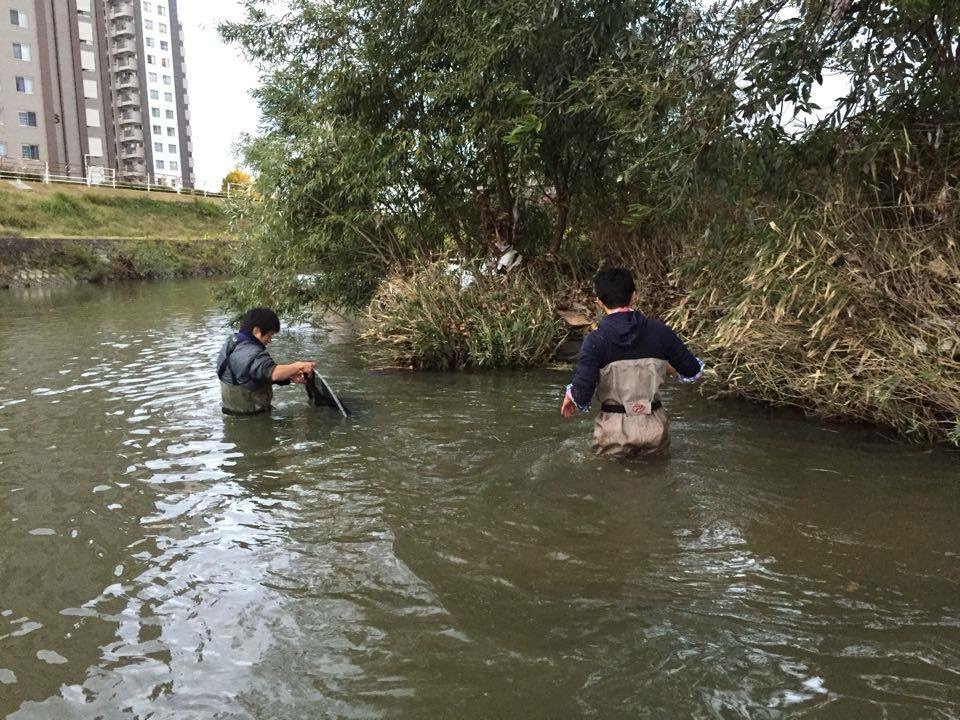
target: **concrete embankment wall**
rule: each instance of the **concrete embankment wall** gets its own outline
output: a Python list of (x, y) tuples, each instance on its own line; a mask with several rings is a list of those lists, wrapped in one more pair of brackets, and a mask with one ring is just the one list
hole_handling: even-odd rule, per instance
[(222, 275), (228, 273), (233, 247), (232, 240), (141, 240), (78, 238), (69, 239), (0, 237), (0, 288), (45, 286), (73, 283)]

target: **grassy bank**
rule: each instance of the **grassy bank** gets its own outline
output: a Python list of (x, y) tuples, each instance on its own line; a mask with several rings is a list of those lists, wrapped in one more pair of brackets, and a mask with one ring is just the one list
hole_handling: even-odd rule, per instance
[(228, 218), (222, 201), (208, 200), (171, 194), (148, 194), (143, 192), (81, 186), (51, 185), (28, 183), (17, 186), (7, 181), (0, 181), (0, 236), (34, 238), (109, 238), (167, 240), (225, 239), (231, 236)]
[(957, 218), (930, 214), (917, 207), (895, 217), (885, 210), (834, 202), (810, 209), (756, 208), (752, 214), (716, 224), (710, 235), (691, 252), (677, 256), (672, 277), (684, 294), (667, 317), (692, 345), (703, 349), (717, 372), (720, 392), (795, 407), (825, 418), (868, 422), (891, 429), (911, 440), (960, 442), (960, 256), (956, 244)]
[(169, 194), (147, 194), (143, 192), (74, 186), (11, 183), (3, 180), (0, 184), (0, 287), (56, 284), (63, 282), (96, 282), (112, 280), (169, 278), (196, 275), (227, 274), (232, 250), (232, 237), (225, 207), (222, 202)]

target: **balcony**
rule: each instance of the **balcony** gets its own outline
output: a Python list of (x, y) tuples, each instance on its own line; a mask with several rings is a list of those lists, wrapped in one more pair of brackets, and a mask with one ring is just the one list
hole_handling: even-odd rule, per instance
[(124, 143), (121, 148), (119, 155), (121, 160), (128, 161), (134, 161), (142, 164), (144, 161), (144, 149), (142, 144), (134, 143)]
[(108, 13), (108, 17), (111, 21), (123, 18), (128, 18), (132, 21), (135, 17), (133, 3), (126, 0), (119, 2), (114, 2), (110, 7)]
[(134, 22), (114, 22), (110, 29), (112, 35), (116, 38), (126, 37), (128, 36), (133, 37), (136, 33)]
[(139, 90), (140, 86), (138, 76), (132, 73), (125, 73), (118, 76), (115, 82), (114, 88), (116, 91), (127, 90)]
[(140, 112), (128, 110), (121, 113), (119, 120), (119, 125), (123, 126), (128, 125), (142, 125), (142, 116)]
[(117, 102), (117, 108), (128, 108), (132, 110), (140, 111), (140, 105), (141, 106), (139, 94), (135, 93), (130, 94), (124, 93), (119, 96)]
[(135, 42), (125, 40), (116, 42), (111, 49), (111, 53), (115, 56), (126, 54), (135, 54), (137, 51), (137, 46)]
[(129, 126), (124, 128), (122, 135), (122, 142), (126, 143), (131, 142), (137, 142), (142, 143), (144, 139), (144, 135), (142, 127), (134, 126)]

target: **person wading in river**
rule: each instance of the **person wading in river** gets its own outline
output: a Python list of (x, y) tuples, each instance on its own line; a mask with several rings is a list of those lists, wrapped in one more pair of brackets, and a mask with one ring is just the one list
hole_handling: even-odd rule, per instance
[(668, 418), (657, 393), (667, 374), (676, 374), (680, 382), (694, 382), (703, 376), (704, 364), (689, 351), (671, 328), (657, 320), (646, 317), (630, 307), (635, 298), (635, 284), (630, 271), (622, 268), (608, 268), (599, 272), (595, 280), (596, 301), (606, 314), (595, 330), (587, 335), (580, 350), (572, 382), (568, 386), (560, 409), (563, 417), (573, 417), (577, 411), (588, 412), (595, 391), (601, 403), (601, 410), (594, 424), (593, 449), (599, 454), (614, 456), (651, 455), (665, 452), (669, 445)]
[(218, 356), (217, 373), (221, 383), (222, 410), (224, 414), (243, 416), (255, 415), (270, 411), (273, 392), (272, 385), (286, 385), (292, 382), (304, 384), (315, 366), (315, 362), (301, 361), (278, 366), (266, 349), (280, 329), (280, 321), (275, 312), (268, 308), (253, 308), (244, 316), (239, 331), (226, 341)]

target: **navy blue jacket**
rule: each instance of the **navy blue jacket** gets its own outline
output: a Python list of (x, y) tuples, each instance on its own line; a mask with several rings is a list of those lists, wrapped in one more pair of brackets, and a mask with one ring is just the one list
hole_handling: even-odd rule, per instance
[(689, 351), (671, 328), (657, 320), (648, 318), (636, 311), (624, 311), (610, 314), (603, 318), (596, 329), (586, 336), (579, 353), (573, 379), (569, 390), (576, 405), (582, 410), (588, 407), (598, 384), (599, 374), (602, 368), (615, 361), (648, 358), (664, 359), (677, 371), (681, 380), (690, 381), (698, 379), (703, 369), (703, 363)]

